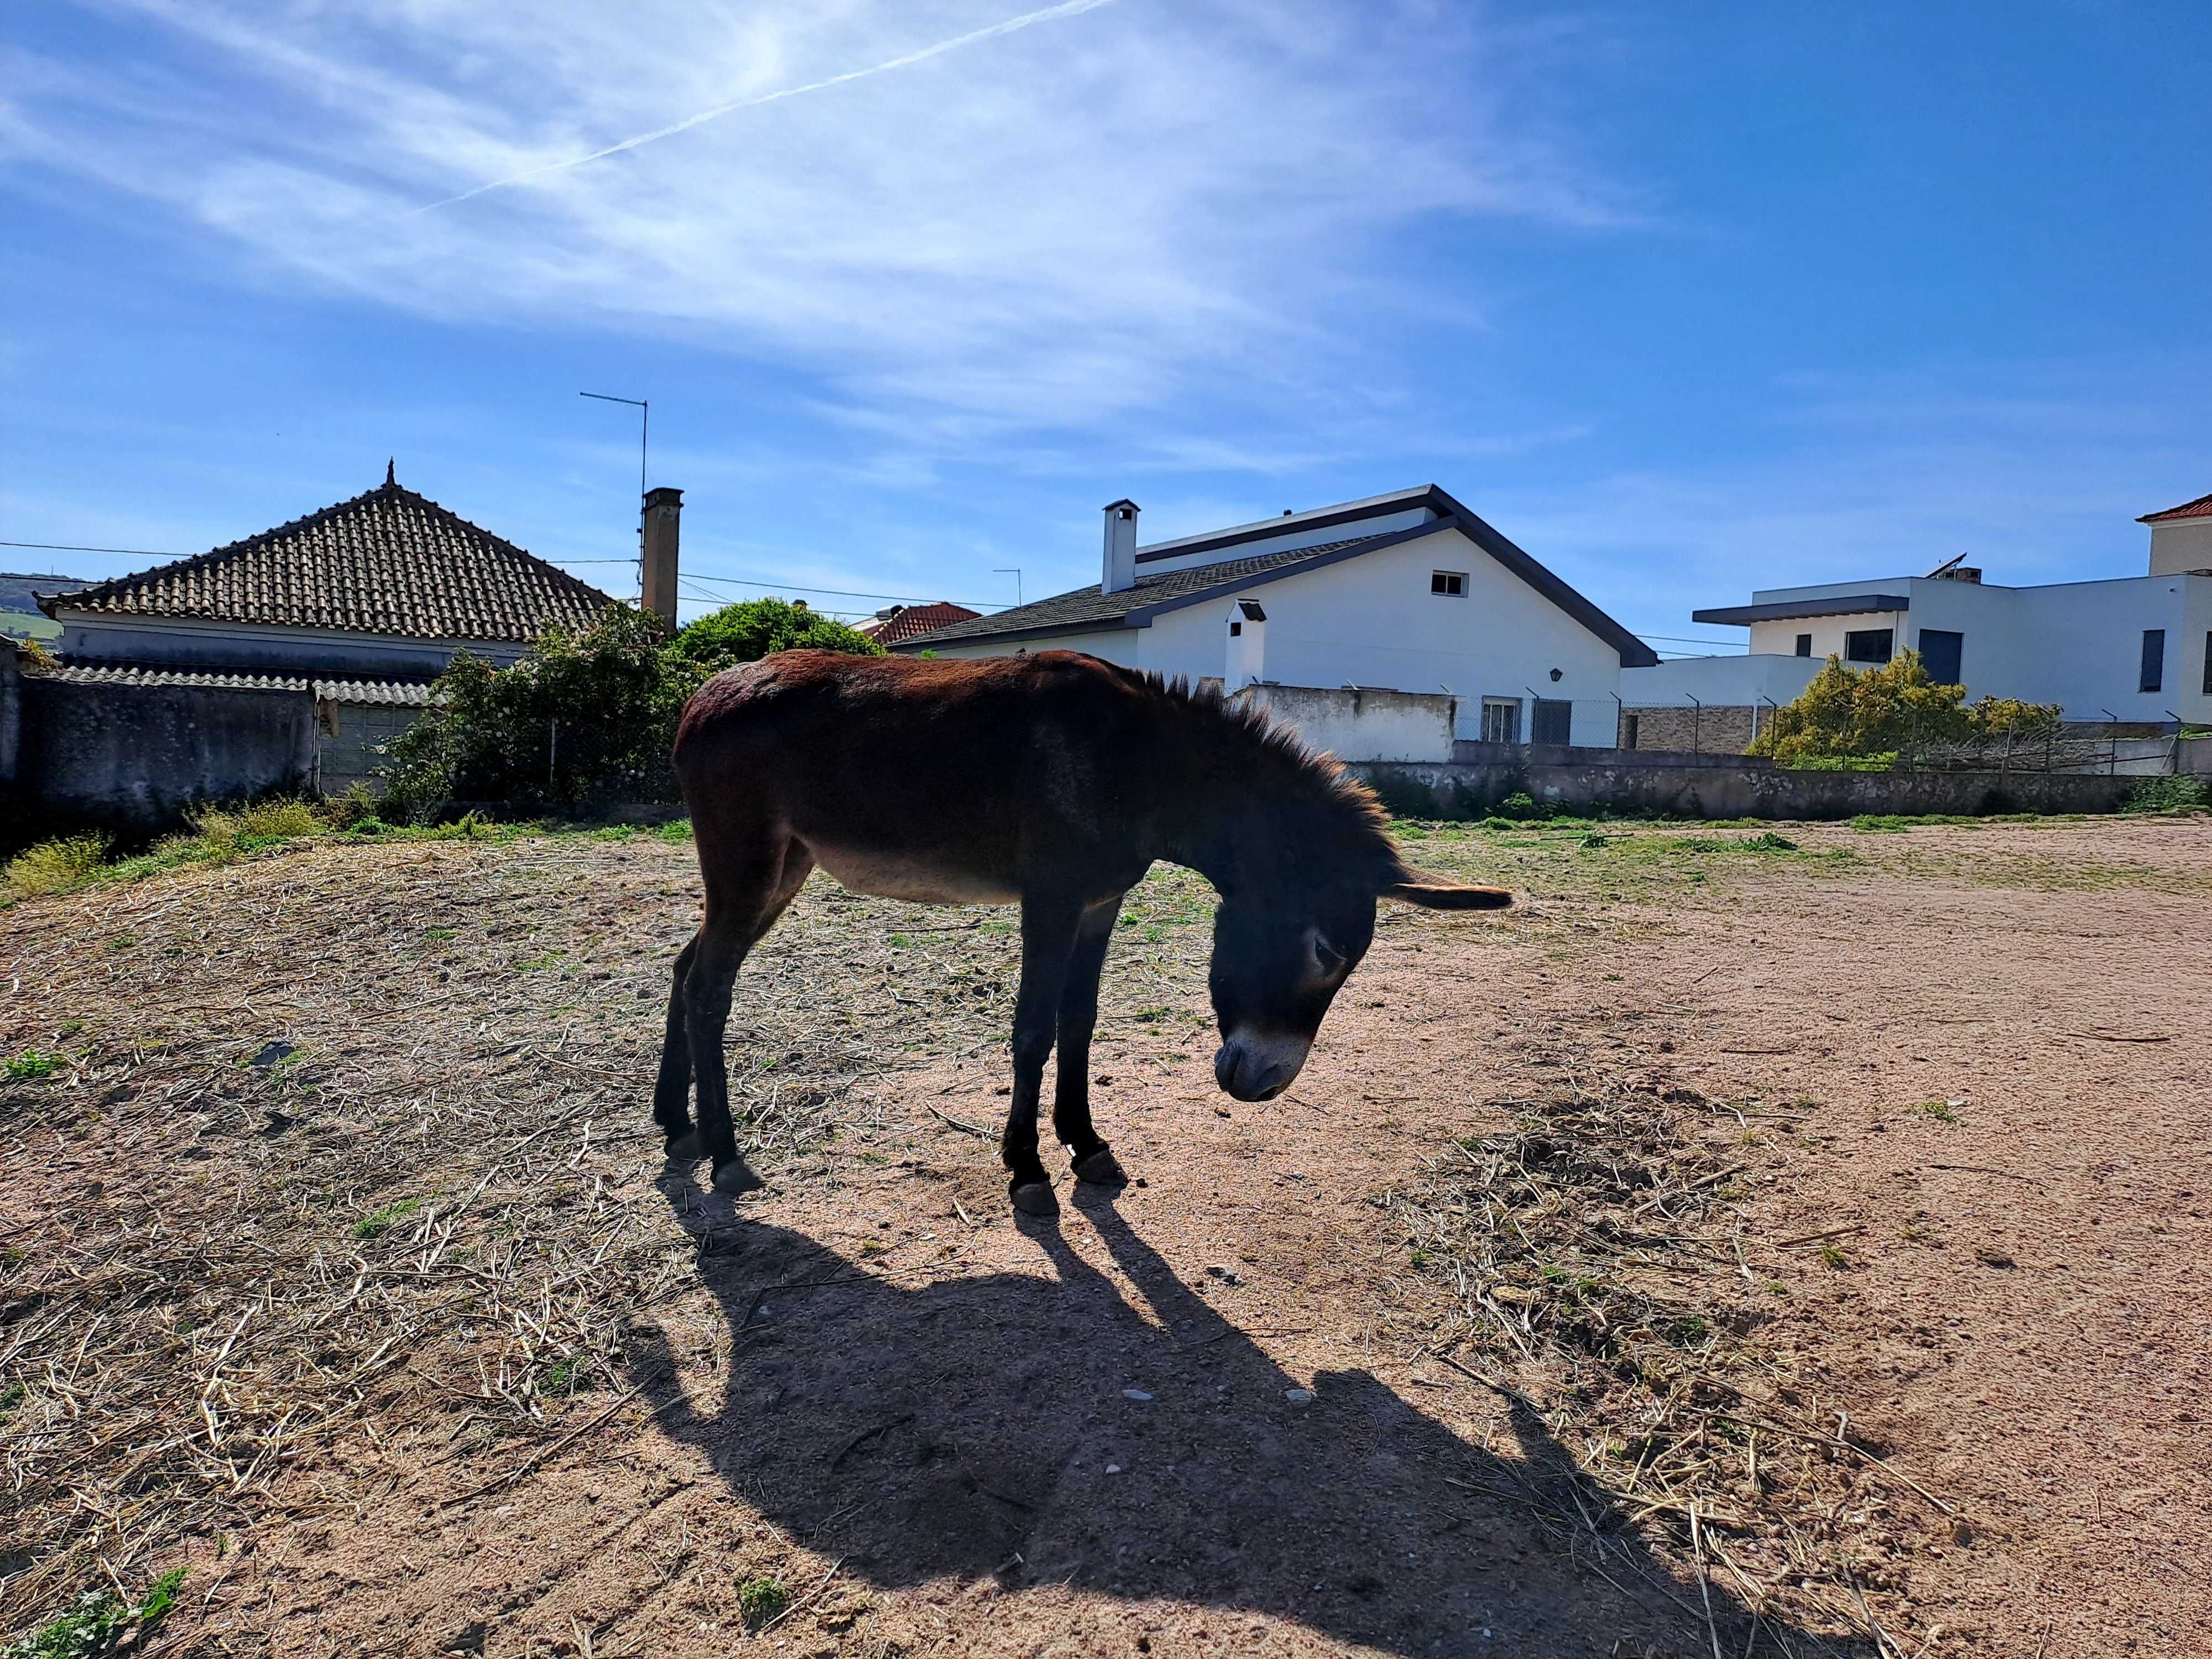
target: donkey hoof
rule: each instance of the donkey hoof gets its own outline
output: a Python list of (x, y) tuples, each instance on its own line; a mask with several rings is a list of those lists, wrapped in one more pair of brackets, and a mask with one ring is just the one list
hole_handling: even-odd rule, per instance
[(665, 1149), (665, 1156), (671, 1162), (694, 1163), (704, 1156), (703, 1142), (697, 1130), (694, 1127), (668, 1137)]
[(712, 1180), (713, 1190), (719, 1194), (732, 1197), (762, 1188), (765, 1184), (749, 1167), (741, 1157), (725, 1161), (718, 1160), (714, 1164)]
[(1128, 1178), (1107, 1146), (1102, 1146), (1073, 1160), (1073, 1173), (1079, 1181), (1097, 1186), (1122, 1187), (1128, 1184)]
[(1024, 1214), (1038, 1217), (1050, 1217), (1059, 1215), (1060, 1207), (1050, 1183), (1044, 1182), (1010, 1183), (1010, 1199), (1015, 1209)]

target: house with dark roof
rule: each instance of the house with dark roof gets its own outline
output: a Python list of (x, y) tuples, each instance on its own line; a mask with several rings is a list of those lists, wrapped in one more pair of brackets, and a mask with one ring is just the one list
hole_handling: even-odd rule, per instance
[(580, 626), (613, 601), (608, 595), (397, 483), (390, 466), (384, 483), (358, 496), (204, 554), (72, 591), (39, 594), (39, 607), (62, 627), (56, 651), (68, 667), (130, 665), (161, 671), (305, 677), (338, 681), (427, 683), (462, 647), (505, 665), (552, 628)]
[[(0, 647), (0, 798), (11, 829), (39, 833), (82, 824), (143, 835), (172, 824), (195, 802), (301, 789), (334, 793), (374, 779), (385, 744), (422, 716), (437, 675), (459, 649), (509, 665), (552, 629), (580, 627), (615, 602), (608, 595), (397, 483), (390, 466), (383, 484), (360, 495), (209, 552), (104, 582), (33, 582), (37, 607), (58, 631), (50, 659)], [(658, 489), (646, 500), (647, 592), (664, 594), (663, 615), (673, 611), (676, 490)]]
[(1747, 653), (1674, 659), (1625, 677), (1622, 696), (1645, 746), (1689, 747), (1693, 730), (1706, 746), (1744, 747), (1758, 729), (1764, 711), (1795, 698), (1832, 655), (1852, 670), (1878, 667), (1908, 648), (1917, 651), (1936, 682), (1963, 685), (1970, 700), (1989, 696), (2061, 706), (2071, 723), (2164, 726), (2212, 722), (2212, 495), (2139, 518), (2151, 530), (2147, 574), (2094, 580), (2012, 586), (1984, 580), (1984, 570), (1954, 557), (1923, 574), (1753, 591), (1749, 604), (1693, 610), (1693, 622), (1747, 629)]
[(1467, 740), (1612, 744), (1620, 671), (1657, 660), (1650, 647), (1576, 589), (1434, 484), (1171, 540), (1139, 545), (1136, 503), (1122, 499), (1105, 507), (1101, 582), (1027, 605), (908, 637), (890, 646), (896, 653), (975, 657), (1064, 647), (1170, 677), (1220, 680), (1231, 696), (1254, 686), (1428, 694), (1445, 700), (1455, 735)]

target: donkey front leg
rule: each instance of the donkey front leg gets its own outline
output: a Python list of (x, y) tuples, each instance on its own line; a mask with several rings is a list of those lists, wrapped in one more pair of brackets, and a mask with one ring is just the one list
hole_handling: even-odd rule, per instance
[(666, 1012), (663, 1051), (653, 1099), (654, 1119), (664, 1134), (665, 1156), (674, 1161), (695, 1161), (703, 1154), (703, 1142), (692, 1126), (690, 1106), (692, 1071), (686, 1020), (686, 1001), (689, 976), (700, 945), (696, 933), (677, 957)]
[(1100, 975), (1123, 897), (1119, 894), (1084, 911), (1074, 943), (1059, 1012), (1057, 1067), (1054, 1119), (1054, 1136), (1071, 1155), (1074, 1175), (1081, 1182), (1104, 1186), (1125, 1186), (1127, 1179), (1105, 1140), (1098, 1136), (1092, 1121), (1089, 1093), (1091, 1046), (1097, 1020)]
[(1001, 1145), (1002, 1161), (1010, 1171), (1009, 1194), (1015, 1209), (1036, 1216), (1057, 1215), (1060, 1207), (1037, 1150), (1038, 1111), (1043, 1070), (1053, 1047), (1062, 994), (1082, 913), (1079, 903), (1024, 897), (1023, 903), (1023, 968), (1013, 1024), (1011, 1103)]

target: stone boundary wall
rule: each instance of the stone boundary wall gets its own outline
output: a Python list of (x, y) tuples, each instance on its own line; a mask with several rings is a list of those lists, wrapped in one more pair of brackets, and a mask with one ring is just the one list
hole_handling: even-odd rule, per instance
[(92, 827), (131, 839), (173, 829), (197, 803), (305, 790), (313, 780), (317, 738), (313, 698), (305, 692), (209, 686), (88, 684), (24, 675), (15, 684), (20, 708), (15, 787), (6, 839), (14, 845)]
[(1841, 819), (1862, 814), (1969, 815), (2019, 811), (2102, 813), (2118, 810), (2141, 779), (2126, 775), (1977, 772), (1870, 773), (1796, 771), (1765, 766), (1654, 766), (1585, 763), (1577, 764), (1359, 765), (1347, 769), (1372, 784), (1393, 810), (1404, 815), (1474, 817), (1489, 815), (1509, 796), (1523, 792), (1544, 807), (1710, 818)]

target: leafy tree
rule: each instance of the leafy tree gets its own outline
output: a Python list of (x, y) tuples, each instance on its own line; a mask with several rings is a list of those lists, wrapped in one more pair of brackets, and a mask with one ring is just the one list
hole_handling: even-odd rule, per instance
[(1749, 750), (1787, 763), (1842, 757), (1863, 757), (1924, 749), (1930, 745), (2037, 739), (2057, 729), (2061, 708), (1987, 696), (1969, 707), (1962, 686), (1932, 682), (1918, 653), (1907, 649), (1883, 666), (1853, 672), (1832, 654), (1797, 699), (1777, 712)]
[(683, 703), (709, 671), (670, 653), (659, 618), (627, 605), (613, 605), (580, 629), (554, 631), (538, 642), (513, 668), (502, 670), (465, 651), (457, 652), (436, 684), (437, 701), (415, 725), (387, 745), (386, 812), (396, 821), (431, 819), (455, 801), (500, 802), (518, 811), (567, 811), (597, 802), (672, 799), (675, 785), (668, 757)]
[(804, 605), (771, 598), (729, 605), (682, 628), (669, 648), (672, 656), (714, 672), (781, 651), (797, 648), (820, 648), (861, 655), (885, 655), (882, 647), (856, 630)]

